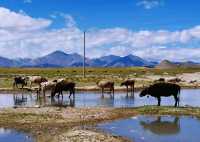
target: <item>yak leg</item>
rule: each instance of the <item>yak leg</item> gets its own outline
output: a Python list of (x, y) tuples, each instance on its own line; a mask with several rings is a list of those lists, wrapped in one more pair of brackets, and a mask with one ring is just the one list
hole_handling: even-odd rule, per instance
[(46, 96), (45, 93), (45, 89), (43, 89), (43, 96), (45, 97)]
[(134, 83), (132, 86), (132, 95), (134, 95)]
[(114, 99), (114, 86), (112, 89), (113, 97)]
[(59, 91), (58, 96), (59, 99), (60, 95), (62, 95), (62, 100), (63, 98), (63, 92), (61, 91)]
[(73, 90), (73, 100), (75, 97), (75, 87)]
[(68, 91), (70, 92), (69, 98), (71, 98), (72, 92), (72, 90)]
[(128, 96), (128, 84), (126, 87), (127, 93), (127, 98)]
[(102, 97), (104, 97), (104, 88), (102, 88)]
[(179, 106), (179, 99), (177, 95), (174, 95), (175, 103), (175, 105), (173, 106), (177, 107), (177, 103)]
[(71, 91), (70, 89), (70, 94), (69, 99), (71, 96), (72, 94), (74, 99), (75, 96), (75, 93), (73, 88)]
[(160, 106), (161, 100), (161, 98), (159, 97), (157, 97), (158, 101), (158, 106)]

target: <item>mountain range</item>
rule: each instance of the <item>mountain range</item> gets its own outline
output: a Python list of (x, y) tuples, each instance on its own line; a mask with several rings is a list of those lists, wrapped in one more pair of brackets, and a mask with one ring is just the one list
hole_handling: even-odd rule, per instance
[[(50, 67), (81, 67), (83, 64), (83, 56), (80, 55), (76, 53), (72, 54), (68, 54), (61, 51), (56, 51), (54, 52), (49, 54), (35, 59), (26, 58), (10, 59), (4, 57), (0, 57), (0, 67)], [(146, 67), (155, 67), (161, 68), (176, 67), (181, 65), (183, 64), (181, 63), (173, 63), (167, 60), (162, 61), (159, 65), (157, 62), (151, 62), (134, 55), (131, 54), (126, 56), (122, 57), (114, 55), (105, 56), (98, 58), (93, 59), (87, 58), (86, 59), (86, 63), (85, 65), (89, 67), (129, 67), (133, 66)], [(198, 63), (190, 62), (186, 62), (182, 65), (190, 67), (191, 67), (199, 65)]]

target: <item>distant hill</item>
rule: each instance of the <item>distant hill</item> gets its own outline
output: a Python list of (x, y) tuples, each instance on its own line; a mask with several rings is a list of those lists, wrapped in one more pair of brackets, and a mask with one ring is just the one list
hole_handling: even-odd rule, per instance
[(128, 55), (128, 56), (117, 58), (119, 59), (114, 60), (106, 65), (108, 67), (123, 67), (138, 66), (153, 66), (153, 65), (152, 63), (145, 60), (139, 57), (132, 55)]
[(164, 69), (177, 68), (179, 67), (184, 68), (199, 68), (200, 66), (200, 64), (199, 63), (191, 62), (192, 61), (184, 62), (172, 62), (168, 60), (164, 60), (160, 62), (161, 63), (157, 65), (156, 68)]
[(179, 67), (179, 65), (168, 60), (164, 60), (160, 62), (156, 67), (157, 68), (162, 69), (166, 69), (175, 68)]
[[(83, 64), (83, 57), (80, 55), (75, 53), (73, 54), (68, 54), (61, 51), (56, 51), (54, 52), (49, 54), (35, 59), (23, 58), (14, 59), (10, 59), (2, 57), (0, 57), (0, 67), (40, 67), (44, 68), (53, 67), (81, 67)], [(163, 60), (162, 62), (158, 64), (157, 62), (150, 62), (137, 56), (131, 54), (123, 57), (112, 55), (105, 56), (98, 58), (92, 59), (86, 58), (86, 64), (84, 65), (91, 67), (130, 67), (134, 66), (143, 67), (149, 67), (164, 68), (187, 67), (200, 67), (200, 63), (190, 62), (192, 61), (184, 62), (171, 62), (167, 60)]]
[(120, 56), (110, 55), (106, 56), (104, 56), (99, 58), (93, 59), (91, 59), (90, 64), (90, 66), (95, 67), (104, 67), (108, 65), (106, 64), (110, 64), (110, 63), (115, 61), (121, 58)]
[(41, 65), (51, 65), (65, 67), (69, 67), (76, 63), (81, 62), (82, 62), (83, 58), (83, 57), (78, 54), (74, 53), (76, 54), (67, 54), (63, 52), (59, 51), (56, 51), (43, 57), (38, 58), (32, 61), (36, 65), (40, 64)]

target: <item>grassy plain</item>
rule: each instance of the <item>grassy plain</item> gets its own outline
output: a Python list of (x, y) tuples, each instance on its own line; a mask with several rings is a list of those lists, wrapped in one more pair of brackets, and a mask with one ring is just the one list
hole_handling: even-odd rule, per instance
[(200, 72), (200, 68), (184, 68), (164, 69), (146, 68), (144, 67), (131, 67), (127, 68), (86, 68), (86, 78), (83, 78), (83, 69), (81, 68), (0, 68), (0, 88), (12, 87), (13, 78), (14, 76), (19, 75), (31, 76), (32, 75), (39, 75), (49, 78), (47, 79), (66, 78), (75, 81), (77, 84), (77, 86), (82, 86), (95, 85), (95, 84), (98, 80), (105, 79), (109, 79), (115, 81), (116, 85), (119, 85), (120, 82), (126, 78), (142, 78), (148, 75), (160, 75), (167, 74), (171, 76), (175, 76), (176, 74)]

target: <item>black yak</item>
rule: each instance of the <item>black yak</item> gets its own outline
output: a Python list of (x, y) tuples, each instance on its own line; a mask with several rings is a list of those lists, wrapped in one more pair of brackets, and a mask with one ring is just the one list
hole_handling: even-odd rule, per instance
[(57, 85), (52, 89), (51, 96), (52, 97), (54, 97), (57, 92), (59, 94), (57, 95), (62, 95), (63, 98), (63, 94), (62, 91), (69, 91), (70, 93), (69, 98), (70, 98), (72, 94), (74, 98), (75, 96), (75, 83), (70, 81), (64, 80), (55, 84)]
[(166, 97), (170, 96), (174, 96), (175, 102), (175, 107), (177, 107), (177, 103), (179, 106), (179, 98), (181, 87), (179, 85), (170, 83), (158, 83), (151, 85), (152, 86), (146, 88), (140, 93), (140, 97), (147, 96), (145, 95), (150, 95), (157, 98), (158, 100), (158, 106), (160, 106), (161, 100), (161, 96)]
[(14, 76), (13, 88), (17, 87), (18, 89), (18, 84), (21, 84), (22, 86), (22, 90), (23, 88), (23, 87), (27, 85), (27, 81), (25, 77), (19, 76), (15, 77)]

